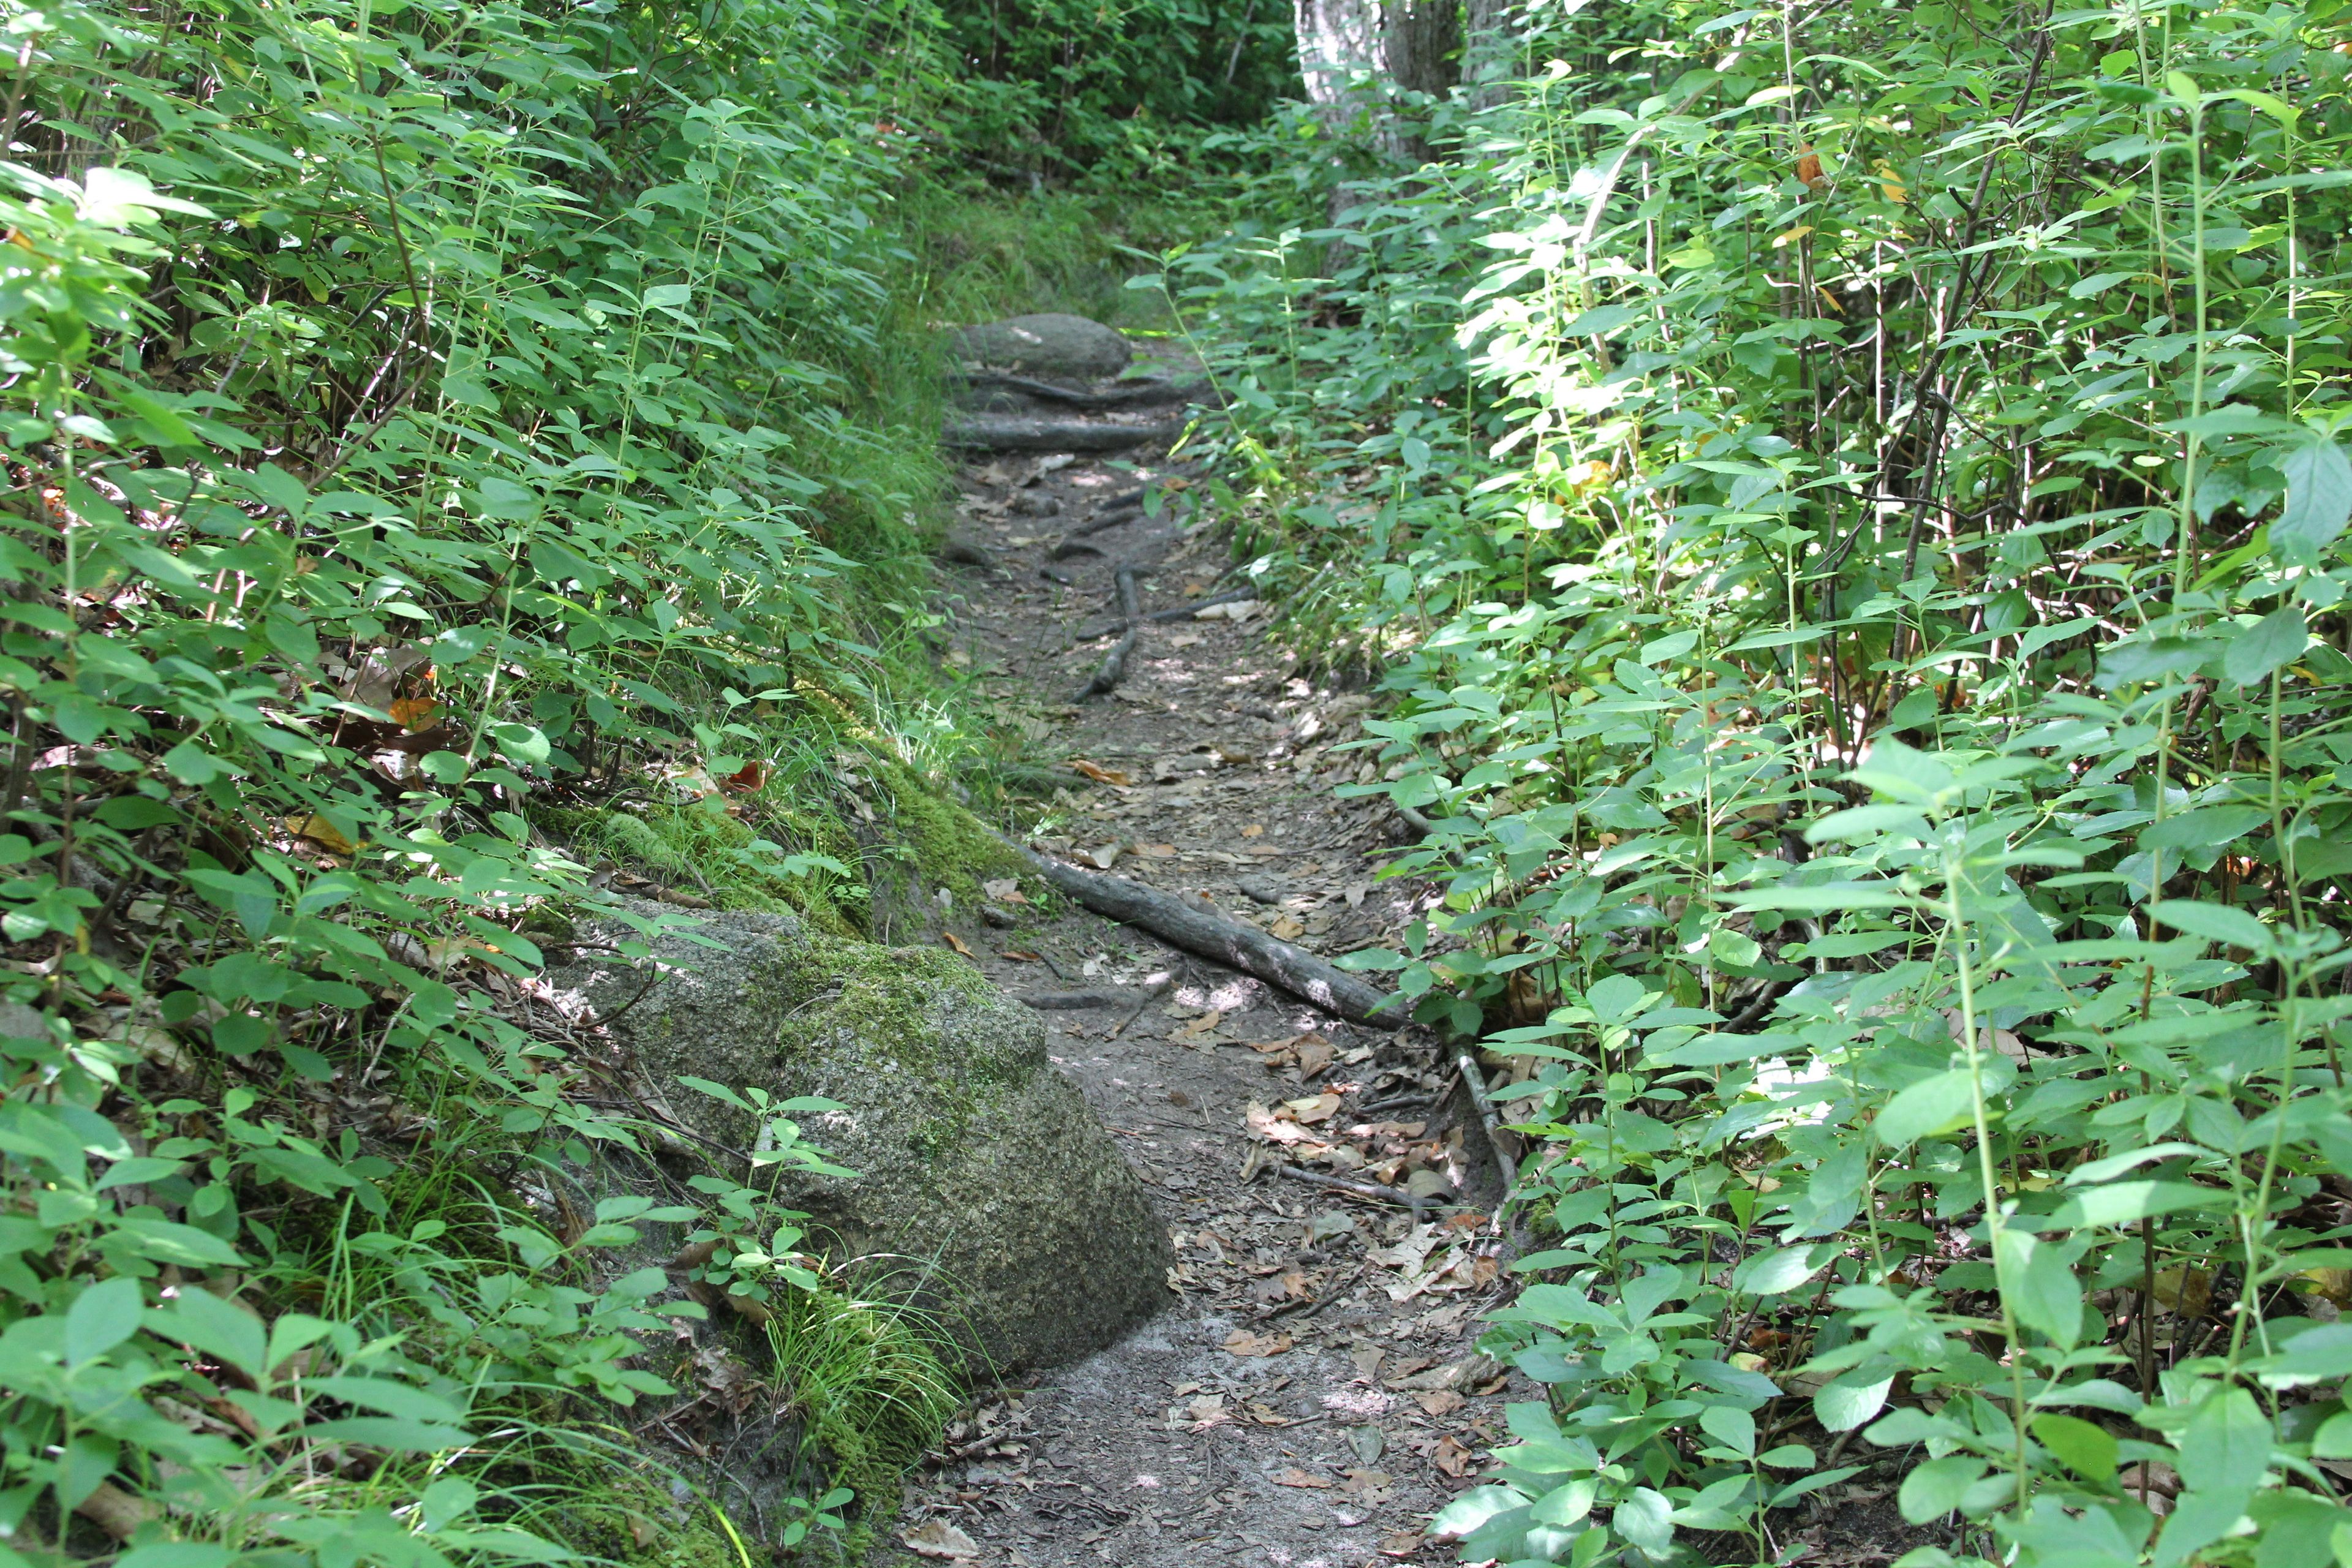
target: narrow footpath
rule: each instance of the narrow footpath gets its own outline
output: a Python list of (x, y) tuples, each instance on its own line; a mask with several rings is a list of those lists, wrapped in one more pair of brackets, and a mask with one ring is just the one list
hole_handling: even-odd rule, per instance
[[(951, 913), (953, 942), (1012, 995), (1111, 993), (1103, 1005), (1045, 1011), (1056, 1061), (1119, 1139), (1171, 1232), (1178, 1256), (1171, 1310), (1107, 1352), (983, 1398), (912, 1484), (893, 1541), (919, 1559), (1021, 1568), (1267, 1563), (1299, 1568), (1451, 1561), (1451, 1550), (1423, 1541), (1421, 1521), (1471, 1480), (1477, 1452), (1500, 1432), (1502, 1402), (1533, 1387), (1474, 1352), (1482, 1315), (1499, 1289), (1492, 1157), (1477, 1121), (1440, 1106), (1449, 1068), (1426, 1033), (1352, 1026), (1268, 986), (1079, 910), (1045, 921), (996, 886), (987, 908)], [(1267, 607), (1244, 601), (1140, 629), (1120, 680), (1108, 695), (1073, 700), (1118, 639), (1116, 569), (1135, 569), (1147, 614), (1229, 590), (1223, 548), (1207, 527), (1185, 532), (1171, 508), (1064, 542), (1106, 514), (1103, 500), (1168, 471), (1124, 460), (1014, 453), (967, 467), (949, 593), (957, 612), (948, 659), (978, 680), (993, 713), (1069, 775), (1037, 848), (1191, 897), (1328, 957), (1394, 938), (1427, 889), (1374, 876), (1402, 829), (1384, 805), (1334, 798), (1364, 754), (1331, 749), (1354, 734), (1366, 701), (1291, 676), (1262, 633)], [(1383, 1202), (1295, 1178), (1284, 1167), (1392, 1192)]]

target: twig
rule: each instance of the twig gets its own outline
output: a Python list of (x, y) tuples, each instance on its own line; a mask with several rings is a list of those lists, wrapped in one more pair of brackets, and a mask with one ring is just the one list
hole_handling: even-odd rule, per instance
[(1328, 1188), (1364, 1198), (1406, 1205), (1418, 1219), (1432, 1204), (1431, 1200), (1412, 1194), (1370, 1184), (1355, 1182), (1326, 1175), (1287, 1164), (1270, 1167), (1275, 1174), (1301, 1183)]
[(1126, 626), (1125, 634), (1105, 658), (1088, 682), (1072, 698), (1075, 703), (1112, 691), (1124, 677), (1126, 663), (1135, 643), (1142, 616), (1134, 566), (1122, 563), (1114, 574), (1115, 586)]

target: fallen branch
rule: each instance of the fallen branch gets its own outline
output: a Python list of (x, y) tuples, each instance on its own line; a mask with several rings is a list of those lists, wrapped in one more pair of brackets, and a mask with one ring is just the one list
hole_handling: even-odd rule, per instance
[(1076, 526), (1065, 535), (1063, 542), (1065, 546), (1088, 536), (1135, 520), (1141, 516), (1140, 502), (1111, 503), (1086, 521)]
[[(1255, 589), (1238, 589), (1217, 594), (1181, 605), (1152, 613), (1144, 618), (1148, 624), (1166, 624), (1192, 618), (1202, 610), (1224, 604), (1239, 602), (1258, 597)], [(1116, 630), (1124, 623), (1118, 619), (1106, 617), (1082, 626), (1074, 636), (1076, 641), (1089, 641)]]
[(1219, 912), (1203, 900), (1186, 900), (1125, 879), (1087, 871), (1024, 848), (1021, 852), (1056, 889), (1096, 912), (1153, 933), (1175, 946), (1261, 979), (1345, 1019), (1382, 1028), (1395, 1028), (1406, 1022), (1404, 999), (1385, 994), (1319, 957)]
[(1114, 574), (1115, 587), (1124, 617), (1125, 634), (1110, 651), (1085, 687), (1073, 696), (1074, 703), (1112, 691), (1124, 677), (1126, 661), (1134, 646), (1141, 620), (1139, 594), (1134, 567), (1122, 563)]
[(1516, 1161), (1504, 1146), (1499, 1117), (1478, 1067), (1469, 1052), (1457, 1054), (1456, 1060), (1463, 1086), (1472, 1100), (1502, 1175), (1506, 1196), (1518, 1181)]
[(1278, 1165), (1271, 1168), (1276, 1175), (1296, 1181), (1375, 1200), (1391, 1202), (1410, 1208), (1418, 1220), (1433, 1202), (1405, 1191), (1325, 1175), (1291, 1165)]
[(1015, 999), (1030, 1007), (1040, 1010), (1079, 1010), (1101, 1006), (1122, 1005), (1132, 1002), (1132, 996), (1121, 989), (1091, 989), (1067, 992), (1017, 995)]
[(1075, 418), (980, 417), (949, 421), (942, 433), (942, 443), (950, 447), (994, 451), (1045, 451), (1095, 452), (1120, 450), (1149, 443), (1164, 446), (1173, 442), (1183, 430), (1182, 420), (1164, 420), (1147, 425), (1121, 425)]

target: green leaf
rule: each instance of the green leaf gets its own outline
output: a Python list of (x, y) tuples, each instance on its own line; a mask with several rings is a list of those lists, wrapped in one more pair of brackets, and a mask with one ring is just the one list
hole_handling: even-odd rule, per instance
[(133, 1278), (118, 1276), (86, 1288), (74, 1300), (65, 1317), (63, 1345), (67, 1366), (78, 1367), (97, 1359), (131, 1337), (140, 1328), (144, 1304), (140, 1283)]
[(2279, 462), (2287, 485), (2281, 514), (2270, 526), (2267, 536), (2271, 552), (2286, 565), (2318, 565), (2322, 552), (2342, 533), (2352, 517), (2352, 461), (2334, 441), (2315, 440), (2297, 447)]
[(2215, 1387), (2194, 1409), (2183, 1433), (2175, 1464), (2186, 1488), (2222, 1497), (2248, 1495), (2267, 1472), (2273, 1437), (2273, 1426), (2250, 1392), (2242, 1387)]
[(1806, 1282), (1828, 1258), (1831, 1249), (1808, 1247), (1793, 1247), (1755, 1255), (1741, 1264), (1733, 1276), (1733, 1289), (1759, 1297), (1783, 1294)]
[(2094, 1423), (2062, 1414), (2043, 1414), (2033, 1418), (2030, 1426), (2035, 1438), (2084, 1479), (2103, 1484), (2115, 1477), (2120, 1447), (2116, 1437)]
[(2127, 1226), (2145, 1218), (2197, 1209), (2225, 1209), (2232, 1203), (2227, 1189), (2203, 1187), (2189, 1183), (2158, 1180), (2137, 1180), (2102, 1184), (2074, 1194), (2050, 1216), (2053, 1224), (2067, 1229)]
[(1898, 1492), (1898, 1509), (1909, 1523), (1921, 1525), (1944, 1517), (1958, 1507), (1962, 1497), (1989, 1469), (1985, 1460), (1971, 1456), (1958, 1455), (1927, 1461), (1912, 1470), (1904, 1479)]
[(1889, 1372), (1855, 1370), (1834, 1378), (1816, 1391), (1814, 1401), (1815, 1415), (1826, 1430), (1839, 1432), (1850, 1430), (1873, 1418), (1883, 1408), (1891, 1391), (1894, 1373)]
[(353, 1416), (308, 1424), (301, 1430), (303, 1436), (315, 1438), (347, 1441), (397, 1450), (430, 1453), (443, 1452), (468, 1446), (474, 1440), (469, 1433), (460, 1428), (390, 1416)]
[(2006, 1227), (1999, 1234), (1998, 1257), (2000, 1281), (2010, 1308), (2021, 1326), (2038, 1331), (2063, 1349), (2072, 1349), (2081, 1337), (2084, 1295), (2070, 1263), (2060, 1247), (2024, 1231)]
[(1890, 1149), (1902, 1149), (1922, 1138), (1949, 1131), (1973, 1119), (1972, 1077), (1968, 1068), (1954, 1068), (1934, 1074), (1899, 1091), (1878, 1114), (1871, 1126), (1879, 1142)]
[(1611, 1522), (1621, 1536), (1654, 1559), (1664, 1558), (1671, 1551), (1675, 1528), (1671, 1520), (1673, 1506), (1664, 1495), (1648, 1487), (1635, 1487), (1613, 1509)]
[(1930, 805), (1956, 784), (1957, 779), (1951, 769), (1934, 755), (1917, 751), (1889, 736), (1874, 740), (1866, 757), (1849, 775), (1853, 780), (1898, 801)]
[(2167, 900), (2153, 903), (2147, 908), (2151, 920), (2189, 934), (2229, 946), (2246, 949), (2265, 957), (2272, 950), (2272, 938), (2267, 926), (2252, 915), (2233, 907), (2196, 900)]
[(2271, 674), (2301, 656), (2309, 642), (2309, 633), (2300, 606), (2289, 604), (2239, 632), (2229, 643), (2222, 660), (2225, 676), (2241, 686), (2249, 686), (2266, 679)]
[(1733, 1405), (1710, 1405), (1700, 1412), (1699, 1423), (1702, 1429), (1727, 1447), (1744, 1457), (1753, 1456), (1757, 1433), (1754, 1418), (1748, 1412)]

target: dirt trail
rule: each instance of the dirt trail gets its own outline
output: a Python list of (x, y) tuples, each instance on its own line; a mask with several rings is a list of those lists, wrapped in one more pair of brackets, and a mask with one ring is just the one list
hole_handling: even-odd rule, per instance
[[(935, 1560), (1039, 1568), (1260, 1563), (1297, 1568), (1451, 1561), (1418, 1527), (1465, 1479), (1513, 1391), (1473, 1346), (1496, 1288), (1490, 1163), (1475, 1121), (1458, 1126), (1430, 1103), (1446, 1084), (1433, 1040), (1347, 1026), (1282, 993), (1079, 911), (1051, 922), (1004, 903), (950, 913), (950, 927), (992, 979), (1016, 995), (1171, 979), (1168, 991), (1130, 1019), (1127, 1005), (1045, 1013), (1056, 1060), (1120, 1140), (1176, 1238), (1172, 1307), (1112, 1350), (984, 1399), (914, 1484), (893, 1538)], [(1079, 643), (1073, 634), (1113, 616), (1112, 570), (1123, 562), (1141, 571), (1147, 612), (1211, 593), (1224, 567), (1222, 549), (1163, 514), (1090, 535), (1103, 553), (1048, 560), (1067, 532), (1141, 476), (1106, 461), (1010, 456), (967, 468), (950, 660), (980, 679), (999, 720), (1035, 737), (1041, 763), (1066, 753), (1093, 764), (1095, 780), (1072, 772), (1056, 852), (1111, 860), (1114, 872), (1210, 900), (1327, 956), (1393, 936), (1418, 890), (1373, 878), (1397, 825), (1384, 808), (1328, 793), (1362, 758), (1326, 749), (1350, 732), (1362, 703), (1286, 676), (1255, 615), (1147, 626), (1112, 696), (1072, 704), (1117, 633)], [(1437, 1201), (1422, 1215), (1269, 1173), (1321, 1151), (1315, 1171), (1411, 1185)]]

